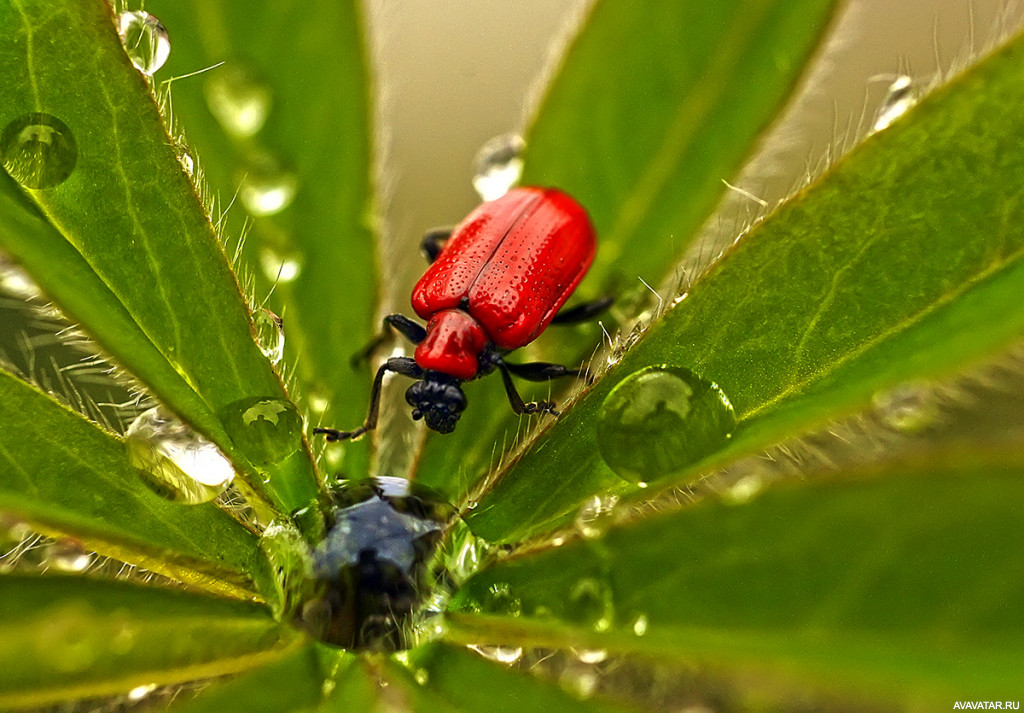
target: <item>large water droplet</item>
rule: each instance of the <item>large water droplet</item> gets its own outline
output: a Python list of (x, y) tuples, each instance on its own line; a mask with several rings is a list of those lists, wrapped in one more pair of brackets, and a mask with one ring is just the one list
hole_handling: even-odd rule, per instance
[(118, 21), (118, 31), (123, 45), (133, 64), (146, 75), (152, 75), (164, 65), (170, 54), (170, 43), (166, 27), (156, 18), (145, 11), (128, 11), (120, 14)]
[(263, 354), (276, 366), (281, 360), (284, 352), (285, 338), (283, 320), (273, 312), (265, 308), (261, 308), (253, 315), (257, 342)]
[(260, 265), (265, 277), (272, 282), (286, 284), (292, 282), (300, 276), (302, 268), (302, 257), (299, 252), (291, 250), (265, 246), (260, 249), (259, 256)]
[(621, 477), (632, 482), (646, 483), (673, 473), (717, 450), (725, 444), (736, 425), (735, 414), (727, 396), (717, 385), (696, 375), (688, 369), (662, 365), (645, 368), (632, 374), (616, 385), (601, 405), (597, 425), (599, 450), (608, 466)]
[(209, 502), (223, 492), (234, 476), (234, 469), (228, 460), (214, 445), (197, 434), (185, 424), (171, 417), (158, 406), (139, 414), (126, 431), (125, 442), (131, 462), (141, 473), (146, 484), (158, 494), (169, 499), (190, 504)]
[(889, 86), (887, 94), (878, 111), (872, 128), (875, 132), (884, 130), (917, 103), (918, 97), (917, 92), (910, 77), (905, 75), (900, 75)]
[(256, 70), (244, 63), (232, 62), (211, 72), (204, 84), (204, 92), (208, 107), (227, 133), (237, 138), (245, 138), (253, 136), (263, 127), (272, 105), (272, 90), (261, 78)]
[(239, 198), (250, 214), (259, 217), (274, 215), (288, 207), (294, 199), (298, 185), (297, 176), (284, 168), (276, 158), (269, 154), (262, 153), (247, 163), (239, 178)]
[(604, 496), (600, 495), (594, 495), (583, 504), (578, 512), (574, 523), (577, 531), (584, 537), (590, 539), (597, 538), (604, 534), (612, 523), (612, 518), (615, 506), (618, 500), (617, 496), (611, 495)]
[(219, 415), (222, 423), (233, 441), (256, 466), (265, 466), (277, 463), (301, 448), (303, 427), (302, 419), (294, 405), (287, 400), (273, 397), (251, 397), (236, 402), (224, 408)]
[(431, 491), (399, 478), (376, 478), (371, 480), (343, 482), (331, 493), (336, 507), (331, 515), (327, 537), (315, 548), (313, 571), (318, 585), (316, 594), (306, 599), (301, 612), (301, 625), (321, 641), (349, 649), (362, 650), (394, 651), (410, 646), (411, 619), (421, 605), (430, 583), (429, 565), (445, 527), (455, 515), (455, 510)]
[(517, 662), (522, 658), (523, 652), (522, 647), (518, 647), (483, 645), (469, 645), (468, 648), (474, 651), (483, 657), (489, 660), (507, 665), (511, 665)]
[(47, 113), (33, 112), (19, 117), (9, 122), (0, 135), (0, 158), (6, 171), (16, 180), (29, 189), (45, 189), (54, 187), (64, 182), (71, 174), (77, 162), (77, 144), (69, 127), (59, 119)]
[(525, 142), (519, 134), (509, 133), (497, 136), (487, 141), (476, 154), (474, 161), (474, 169), (473, 186), (483, 201), (490, 201), (499, 198), (518, 183), (522, 174), (523, 166), (522, 154), (525, 148)]

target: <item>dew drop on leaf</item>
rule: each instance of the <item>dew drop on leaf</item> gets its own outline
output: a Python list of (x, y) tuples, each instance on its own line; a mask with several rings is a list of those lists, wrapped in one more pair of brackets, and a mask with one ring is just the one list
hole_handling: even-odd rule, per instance
[(69, 538), (60, 538), (48, 544), (43, 555), (42, 564), (48, 569), (61, 572), (80, 573), (88, 569), (95, 557), (94, 553), (85, 548), (76, 540)]
[(644, 368), (626, 377), (608, 394), (600, 408), (597, 421), (597, 434), (600, 453), (609, 467), (622, 478), (635, 483), (649, 483), (681, 469), (716, 451), (726, 443), (736, 426), (736, 417), (729, 399), (717, 384), (702, 378), (685, 368), (662, 365)]
[(596, 664), (606, 660), (608, 655), (606, 650), (600, 649), (582, 649), (577, 652), (577, 656), (580, 661), (586, 664)]
[(939, 409), (933, 388), (924, 382), (906, 382), (886, 391), (875, 393), (872, 398), (872, 405), (880, 420), (887, 426), (897, 431), (908, 434), (919, 433), (935, 425), (939, 419)]
[(8, 123), (0, 135), (0, 159), (6, 172), (27, 189), (48, 189), (63, 183), (71, 174), (77, 162), (78, 153), (76, 141), (69, 127), (61, 120), (47, 113), (33, 112), (19, 117)]
[(146, 75), (152, 75), (164, 65), (169, 56), (171, 48), (167, 30), (159, 20), (145, 11), (127, 11), (120, 14), (118, 21), (118, 32), (125, 49), (134, 66)]
[(158, 688), (156, 683), (151, 683), (138, 686), (130, 690), (127, 694), (127, 698), (131, 701), (141, 701)]
[(0, 291), (23, 300), (43, 300), (43, 293), (39, 286), (18, 263), (12, 261), (0, 252)]
[(260, 265), (265, 277), (273, 283), (291, 283), (301, 275), (302, 265), (301, 255), (296, 251), (265, 246), (260, 249), (259, 256)]
[(519, 182), (523, 169), (522, 154), (525, 148), (525, 142), (519, 134), (507, 133), (495, 137), (487, 141), (477, 153), (474, 159), (474, 168), (473, 187), (484, 202), (498, 199)]
[(191, 504), (209, 502), (222, 493), (234, 477), (234, 468), (216, 446), (197, 434), (185, 424), (175, 419), (158, 406), (141, 413), (129, 427), (125, 436), (125, 443), (131, 463), (138, 469), (146, 485), (159, 495), (173, 501)]
[(522, 647), (517, 647), (490, 645), (470, 645), (467, 647), (481, 656), (491, 661), (507, 665), (511, 665), (517, 662), (522, 658), (523, 652)]
[(232, 440), (256, 466), (265, 466), (277, 463), (302, 448), (303, 419), (290, 401), (274, 397), (251, 397), (236, 402), (222, 409), (219, 415), (221, 421)]
[(246, 138), (254, 136), (263, 127), (272, 106), (272, 90), (260, 77), (256, 70), (244, 63), (231, 62), (210, 72), (204, 84), (204, 93), (208, 107), (227, 134), (237, 138)]
[(884, 130), (916, 104), (918, 99), (917, 92), (910, 77), (905, 75), (900, 75), (889, 86), (886, 96), (878, 110), (872, 129), (875, 132)]
[(285, 342), (285, 336), (283, 320), (273, 312), (265, 308), (260, 308), (253, 316), (256, 333), (257, 342), (262, 352), (272, 364), (277, 365), (283, 357)]
[(612, 625), (614, 614), (614, 608), (612, 592), (610, 586), (597, 577), (584, 577), (573, 583), (566, 605), (565, 612), (566, 618), (581, 625), (587, 626), (598, 632), (607, 631)]
[(412, 646), (413, 617), (421, 607), (432, 582), (430, 567), (440, 538), (457, 511), (431, 491), (401, 478), (382, 477), (365, 480), (343, 482), (331, 492), (334, 503), (326, 537), (313, 551), (314, 594), (306, 598), (299, 613), (301, 626), (322, 642), (353, 650), (396, 651)]
[(585, 538), (592, 539), (599, 537), (605, 533), (611, 524), (615, 506), (618, 500), (617, 496), (611, 495), (595, 495), (584, 502), (577, 514), (574, 523), (576, 531)]
[(239, 175), (239, 187), (238, 192), (240, 200), (250, 214), (259, 217), (274, 215), (281, 212), (291, 204), (296, 194), (298, 181), (294, 173), (284, 168), (276, 158), (269, 154), (263, 153), (249, 161)]

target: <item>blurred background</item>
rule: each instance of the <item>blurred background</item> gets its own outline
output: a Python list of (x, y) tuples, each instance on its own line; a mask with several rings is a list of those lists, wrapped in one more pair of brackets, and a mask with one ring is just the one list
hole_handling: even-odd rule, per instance
[[(496, 135), (525, 129), (544, 82), (591, 0), (510, 0), (500, 3), (471, 0), (374, 0), (367, 5), (377, 77), (381, 204), (386, 238), (380, 260), (397, 279), (387, 279), (380, 314), (407, 309), (409, 287), (424, 267), (416, 246), (426, 228), (457, 223), (479, 200), (471, 185), (473, 157), (484, 141)], [(832, 37), (792, 106), (764, 143), (769, 151), (750, 166), (738, 183), (759, 197), (773, 202), (785, 196), (848, 132), (848, 127), (869, 126), (895, 75), (905, 73), (926, 85), (936, 73), (960, 66), (1018, 25), (1021, 15), (1018, 3), (1005, 0), (852, 0), (838, 17)]]

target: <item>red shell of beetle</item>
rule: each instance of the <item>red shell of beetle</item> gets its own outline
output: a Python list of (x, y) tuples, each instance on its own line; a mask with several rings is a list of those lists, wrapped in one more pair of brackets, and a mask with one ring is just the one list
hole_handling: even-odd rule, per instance
[[(596, 248), (594, 230), (584, 209), (574, 199), (555, 189), (526, 187), (513, 189), (500, 198), (478, 206), (455, 229), (435, 262), (429, 267), (412, 292), (412, 305), (419, 317), (429, 320), (428, 335), (416, 351), (416, 362), (423, 368), (445, 372), (460, 379), (472, 378), (466, 357), (471, 353), (474, 363), (483, 346), (477, 347), (476, 321), (488, 341), (506, 351), (529, 344), (543, 331), (574, 291), (592, 262)], [(459, 308), (474, 319), (468, 321), (458, 318), (432, 319), (440, 312)]]

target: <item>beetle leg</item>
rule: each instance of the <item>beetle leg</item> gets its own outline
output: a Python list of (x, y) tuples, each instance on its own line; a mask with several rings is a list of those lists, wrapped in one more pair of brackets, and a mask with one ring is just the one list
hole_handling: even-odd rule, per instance
[(535, 362), (523, 364), (502, 363), (508, 370), (517, 377), (536, 382), (546, 381), (567, 376), (580, 376), (582, 368), (571, 369), (560, 364), (541, 362)]
[(416, 345), (426, 337), (426, 329), (417, 323), (401, 314), (391, 314), (384, 318), (382, 331), (375, 336), (366, 347), (352, 356), (350, 363), (354, 368), (369, 359), (372, 354), (389, 338), (388, 327), (393, 328)]
[(513, 384), (509, 370), (503, 362), (498, 362), (497, 366), (501, 374), (508, 399), (514, 412), (518, 414), (548, 413), (555, 416), (559, 415), (559, 412), (555, 410), (555, 403), (552, 401), (524, 402)]
[(437, 258), (444, 246), (444, 244), (450, 237), (453, 231), (453, 228), (436, 228), (427, 232), (423, 237), (421, 243), (421, 250), (426, 257), (429, 263), (433, 263)]
[(377, 371), (371, 390), (369, 411), (366, 420), (362, 426), (352, 431), (341, 431), (330, 428), (315, 428), (313, 434), (324, 434), (327, 441), (332, 442), (343, 440), (355, 440), (368, 431), (375, 428), (378, 420), (380, 400), (384, 376), (389, 371), (398, 373), (415, 378), (422, 377), (422, 371), (413, 358), (407, 357), (394, 357), (388, 359)]
[(555, 315), (549, 324), (567, 325), (588, 321), (607, 309), (614, 301), (613, 296), (606, 296), (562, 310)]

